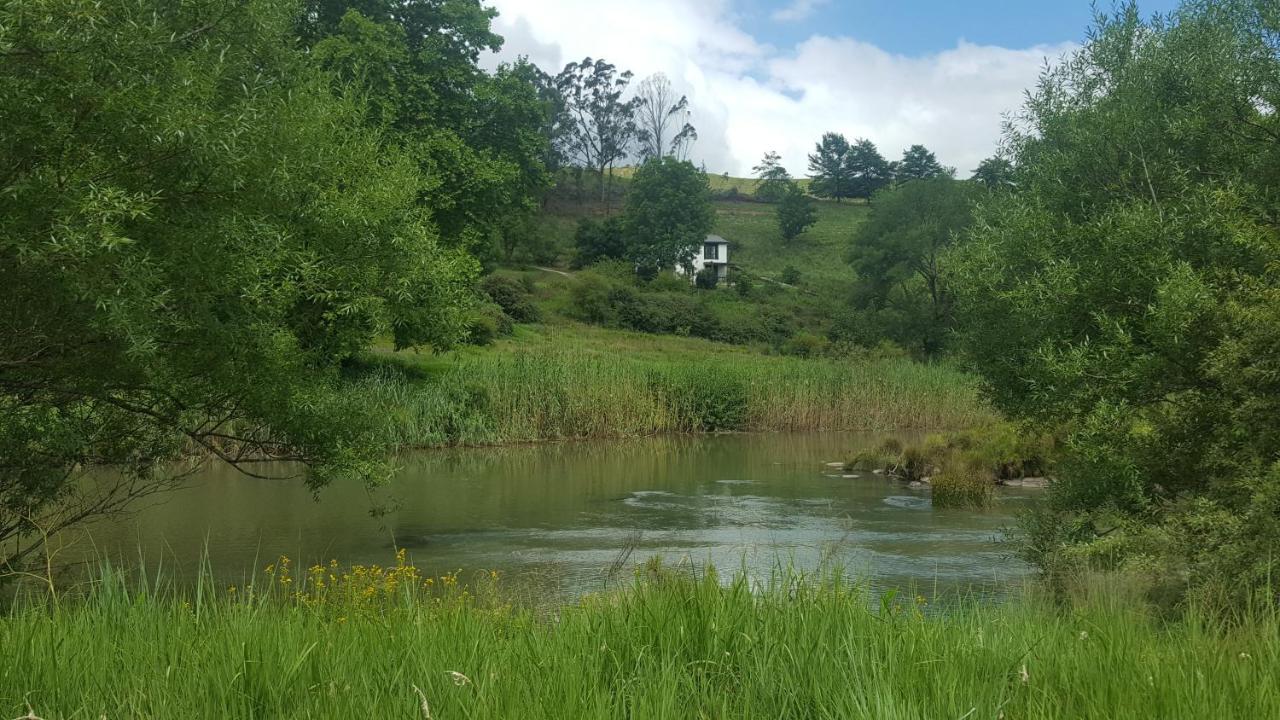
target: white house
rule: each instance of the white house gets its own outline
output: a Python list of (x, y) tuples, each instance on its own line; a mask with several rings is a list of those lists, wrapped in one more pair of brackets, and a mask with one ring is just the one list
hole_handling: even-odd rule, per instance
[(720, 282), (728, 281), (729, 274), (729, 242), (723, 238), (715, 235), (709, 235), (691, 261), (688, 267), (678, 268), (678, 272), (692, 276), (696, 274), (705, 268), (714, 268)]

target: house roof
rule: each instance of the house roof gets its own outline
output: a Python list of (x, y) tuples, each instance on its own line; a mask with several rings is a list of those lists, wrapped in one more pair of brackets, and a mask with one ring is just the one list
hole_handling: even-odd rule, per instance
[(715, 235), (708, 235), (705, 242), (707, 243), (722, 244), (729, 244), (729, 242), (723, 238), (719, 236)]

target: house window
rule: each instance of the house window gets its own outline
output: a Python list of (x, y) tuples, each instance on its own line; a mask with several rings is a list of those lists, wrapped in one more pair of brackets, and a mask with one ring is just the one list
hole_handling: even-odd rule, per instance
[(704, 260), (719, 260), (719, 244), (715, 243), (706, 243), (704, 246), (703, 256)]

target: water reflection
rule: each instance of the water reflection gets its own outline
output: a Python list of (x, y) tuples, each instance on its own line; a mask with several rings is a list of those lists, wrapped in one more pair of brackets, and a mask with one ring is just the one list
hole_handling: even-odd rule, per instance
[[(625, 574), (625, 568), (655, 556), (765, 574), (784, 564), (809, 570), (833, 561), (882, 585), (998, 588), (1026, 572), (993, 541), (1009, 519), (1005, 512), (933, 511), (927, 493), (877, 476), (842, 477), (826, 466), (882, 438), (835, 433), (759, 436), (681, 437), (422, 453), (406, 456), (393, 484), (371, 495), (360, 487), (338, 484), (321, 492), (317, 501), (298, 481), (260, 481), (216, 467), (198, 477), (192, 486), (127, 518), (98, 524), (71, 552), (135, 564), (139, 553), (184, 578), (196, 574), (203, 552), (220, 578), (234, 582), (282, 553), (307, 563), (336, 558), (344, 562), (387, 563), (396, 547), (407, 547), (414, 562), (428, 572), (499, 570), (512, 581), (553, 599), (598, 590)], [(395, 508), (378, 518), (368, 512), (374, 506)], [(1025, 498), (1030, 490), (1003, 495), (1005, 502)]]

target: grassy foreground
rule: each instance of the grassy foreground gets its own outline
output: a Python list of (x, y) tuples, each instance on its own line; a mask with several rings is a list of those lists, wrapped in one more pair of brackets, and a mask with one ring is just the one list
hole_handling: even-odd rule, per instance
[(396, 420), (396, 443), (405, 446), (480, 445), (547, 440), (630, 437), (689, 432), (937, 429), (970, 427), (990, 418), (990, 411), (980, 402), (974, 378), (948, 366), (918, 364), (905, 359), (822, 360), (769, 356), (730, 346), (684, 338), (666, 338), (579, 327), (566, 329), (529, 330), (492, 348), (455, 354), (446, 358), (402, 353), (381, 358), (387, 366), (359, 386), (367, 399)]
[(109, 576), (86, 599), (30, 605), (0, 620), (0, 712), (55, 718), (681, 718), (1067, 719), (1280, 718), (1280, 627), (1275, 616), (1261, 616), (1234, 628), (1216, 628), (1192, 615), (1161, 624), (1124, 600), (1087, 600), (1068, 611), (1030, 600), (929, 614), (913, 601), (884, 600), (874, 609), (858, 588), (833, 580), (781, 579), (761, 588), (650, 571), (630, 591), (587, 599), (548, 618), (457, 589), (456, 578), (423, 579), (403, 566), (387, 569), (360, 568), (337, 577), (326, 567), (294, 579), (273, 567), (265, 597), (212, 589), (180, 595), (128, 591), (128, 583)]

